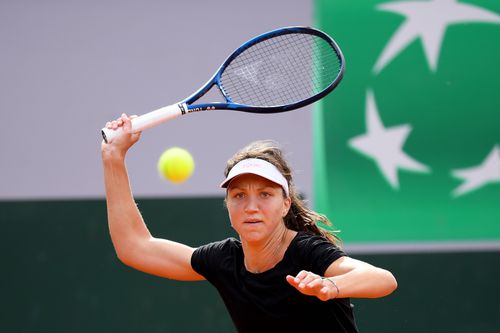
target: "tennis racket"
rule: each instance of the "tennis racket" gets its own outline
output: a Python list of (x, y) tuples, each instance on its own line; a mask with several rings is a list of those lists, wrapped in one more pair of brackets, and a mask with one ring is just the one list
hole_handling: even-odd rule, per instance
[[(215, 110), (231, 110), (266, 114), (293, 110), (315, 102), (330, 93), (341, 81), (344, 71), (344, 58), (340, 49), (334, 40), (322, 31), (307, 27), (287, 27), (271, 31), (258, 36), (243, 44), (228, 57), (209, 81), (195, 93), (180, 102), (155, 110), (132, 119), (132, 132), (142, 131), (184, 114), (200, 111)], [(216, 85), (225, 102), (195, 103)], [(106, 143), (110, 143), (122, 131), (121, 127), (115, 130), (103, 128), (101, 133)]]

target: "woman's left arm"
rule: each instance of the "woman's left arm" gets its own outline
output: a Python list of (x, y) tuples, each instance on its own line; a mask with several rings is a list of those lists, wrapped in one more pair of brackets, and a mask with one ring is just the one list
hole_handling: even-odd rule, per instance
[(315, 296), (322, 300), (327, 300), (337, 298), (376, 298), (386, 296), (393, 292), (397, 287), (397, 282), (392, 273), (384, 269), (376, 267), (365, 262), (348, 257), (341, 257), (332, 263), (327, 269), (324, 277), (318, 275), (307, 271), (302, 271), (295, 277), (291, 276), (287, 276), (287, 281), (298, 290), (307, 295)]

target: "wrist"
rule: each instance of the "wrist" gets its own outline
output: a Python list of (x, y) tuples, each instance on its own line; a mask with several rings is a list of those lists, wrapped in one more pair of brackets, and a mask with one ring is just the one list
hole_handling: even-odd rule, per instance
[(103, 146), (101, 150), (101, 153), (103, 161), (108, 162), (123, 162), (125, 159), (126, 151), (121, 150), (114, 146), (113, 145), (103, 144)]
[(324, 277), (323, 280), (327, 280), (331, 285), (333, 290), (332, 291), (333, 297), (329, 298), (331, 299), (335, 299), (339, 297), (340, 291), (339, 287), (338, 286), (334, 280), (332, 278)]

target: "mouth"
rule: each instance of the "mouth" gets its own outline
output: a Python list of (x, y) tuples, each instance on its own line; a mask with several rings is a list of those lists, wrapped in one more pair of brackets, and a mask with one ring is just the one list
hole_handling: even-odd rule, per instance
[(258, 224), (263, 222), (260, 220), (247, 220), (243, 222), (246, 224)]

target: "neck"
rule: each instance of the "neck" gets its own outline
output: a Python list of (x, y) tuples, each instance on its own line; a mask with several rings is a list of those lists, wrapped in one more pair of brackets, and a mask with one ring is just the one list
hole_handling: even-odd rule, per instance
[(259, 243), (250, 243), (242, 241), (244, 256), (244, 261), (247, 271), (254, 273), (261, 273), (273, 268), (275, 266), (282, 260), (287, 249), (297, 232), (283, 227), (283, 230), (280, 230), (273, 235), (266, 241)]

